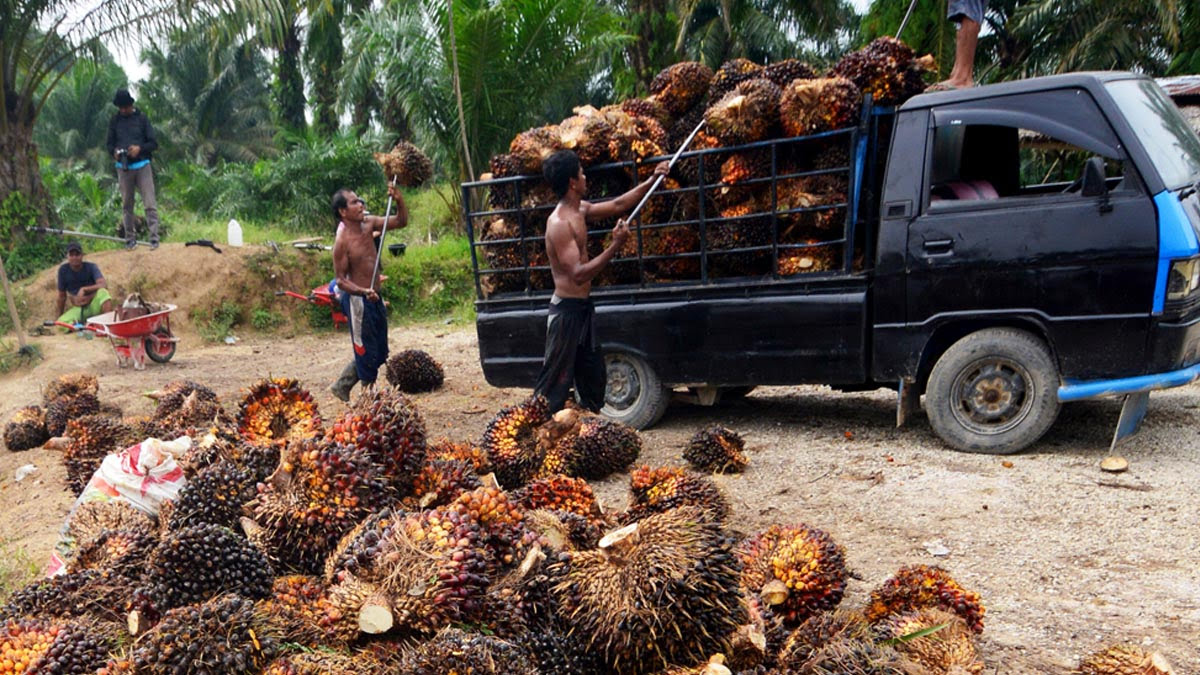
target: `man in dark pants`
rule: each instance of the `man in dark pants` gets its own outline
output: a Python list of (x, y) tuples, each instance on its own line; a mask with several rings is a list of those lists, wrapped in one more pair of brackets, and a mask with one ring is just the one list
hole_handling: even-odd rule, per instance
[(127, 249), (136, 248), (137, 233), (134, 212), (134, 188), (140, 192), (149, 229), (151, 249), (157, 248), (159, 243), (159, 222), (151, 162), (152, 153), (158, 146), (153, 128), (144, 113), (134, 107), (134, 100), (127, 89), (121, 89), (116, 92), (113, 102), (119, 111), (110, 120), (106, 144), (108, 152), (115, 159), (123, 207), (123, 229)]
[[(352, 387), (358, 382), (371, 387), (377, 379), (379, 367), (387, 361), (388, 345), (386, 309), (377, 289), (377, 279), (373, 278), (377, 251), (375, 244), (376, 234), (384, 229), (384, 217), (365, 214), (365, 203), (353, 191), (342, 189), (333, 194), (331, 204), (334, 215), (339, 221), (333, 252), (336, 281), (342, 309), (348, 319), (354, 353), (354, 358), (329, 389), (341, 401), (348, 401)], [(397, 203), (396, 213), (387, 220), (387, 229), (404, 228), (408, 222), (408, 212), (401, 192), (394, 186), (389, 186), (389, 193)]]
[(583, 199), (587, 190), (587, 179), (577, 156), (573, 151), (565, 150), (551, 155), (543, 164), (544, 177), (560, 200), (548, 219), (545, 242), (555, 287), (550, 303), (544, 363), (535, 388), (535, 395), (546, 396), (551, 414), (564, 406), (573, 384), (583, 407), (597, 413), (604, 404), (606, 379), (604, 362), (594, 324), (594, 306), (589, 297), (592, 279), (604, 269), (621, 248), (629, 235), (629, 228), (624, 220), (618, 220), (609, 246), (595, 258), (589, 259), (587, 248), (587, 221), (601, 220), (628, 213), (648, 191), (657, 175), (666, 175), (668, 162), (659, 163), (652, 176), (615, 199), (594, 204)]
[(932, 87), (939, 90), (966, 88), (974, 85), (973, 69), (980, 29), (986, 13), (987, 0), (948, 0), (948, 18), (958, 24), (954, 65), (948, 79)]

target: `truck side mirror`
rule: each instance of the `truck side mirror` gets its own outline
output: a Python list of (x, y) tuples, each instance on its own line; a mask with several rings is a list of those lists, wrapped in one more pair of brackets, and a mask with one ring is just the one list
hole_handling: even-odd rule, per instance
[(1106, 181), (1104, 161), (1101, 157), (1093, 156), (1086, 161), (1083, 170), (1082, 195), (1086, 197), (1096, 197), (1106, 195), (1108, 191)]

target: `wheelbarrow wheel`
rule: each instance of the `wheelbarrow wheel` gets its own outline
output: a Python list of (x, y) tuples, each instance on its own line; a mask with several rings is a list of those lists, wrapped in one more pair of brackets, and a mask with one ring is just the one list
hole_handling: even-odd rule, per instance
[[(173, 341), (169, 342), (156, 343), (153, 337), (146, 337), (144, 344), (146, 354), (152, 361), (162, 364), (171, 360), (175, 354), (177, 343)], [(171, 337), (169, 333), (158, 333), (166, 337)]]

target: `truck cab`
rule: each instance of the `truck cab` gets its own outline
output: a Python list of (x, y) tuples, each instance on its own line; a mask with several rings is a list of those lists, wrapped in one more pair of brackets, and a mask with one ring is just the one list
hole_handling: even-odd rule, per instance
[[(1062, 402), (1114, 395), (1127, 397), (1121, 421), (1127, 434), (1144, 413), (1149, 391), (1188, 383), (1200, 376), (1200, 251), (1199, 140), (1163, 91), (1151, 79), (1131, 73), (1080, 73), (920, 95), (891, 110), (866, 105), (858, 127), (812, 139), (781, 139), (749, 148), (776, 156), (844, 141), (849, 159), (844, 203), (810, 208), (841, 208), (845, 227), (811, 247), (838, 247), (837, 265), (800, 274), (784, 270), (782, 226), (790, 212), (772, 203), (762, 213), (777, 230), (763, 253), (773, 256), (769, 271), (736, 278), (715, 278), (708, 272), (717, 256), (704, 237), (722, 218), (704, 214), (683, 223), (638, 224), (644, 228), (690, 225), (700, 233), (698, 278), (666, 283), (640, 273), (635, 282), (594, 288), (599, 332), (609, 369), (607, 415), (643, 428), (663, 415), (671, 389), (688, 388), (702, 403), (758, 385), (814, 383), (842, 389), (896, 388), (898, 424), (923, 402), (931, 424), (947, 445), (962, 451), (1008, 453), (1030, 446), (1052, 425)], [(535, 287), (529, 269), (522, 292), (479, 297), (477, 304), (480, 357), (489, 383), (530, 387), (540, 365), (549, 290)], [(475, 236), (476, 221), (490, 213), (468, 208), (467, 221), (473, 252), (487, 244)], [(737, 148), (684, 153), (714, 162)], [(644, 256), (639, 244), (636, 270), (650, 269), (657, 256)], [(789, 175), (761, 179), (772, 196)], [(472, 204), (471, 190), (496, 186), (481, 182), (464, 185), (464, 204)], [(672, 192), (707, 194), (702, 170), (698, 185)], [(523, 230), (519, 243), (540, 242), (536, 232)], [(474, 257), (477, 280), (490, 271)]]

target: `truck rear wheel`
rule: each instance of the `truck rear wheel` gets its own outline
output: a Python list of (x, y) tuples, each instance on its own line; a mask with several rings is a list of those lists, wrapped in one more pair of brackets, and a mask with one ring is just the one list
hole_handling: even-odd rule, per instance
[(640, 357), (626, 353), (616, 352), (605, 355), (607, 378), (605, 401), (601, 413), (607, 417), (637, 429), (645, 429), (656, 423), (666, 411), (671, 391), (663, 385), (651, 367)]
[(933, 369), (926, 387), (926, 411), (932, 427), (941, 439), (957, 450), (985, 454), (1009, 454), (1017, 452), (1036, 442), (1050, 427), (1056, 418), (1060, 405), (1057, 398), (1058, 374), (1052, 355), (1043, 341), (1026, 331), (1008, 328), (993, 328), (972, 333), (952, 345), (938, 360)]

